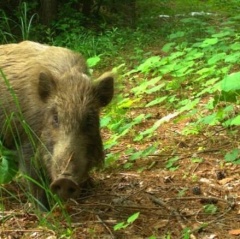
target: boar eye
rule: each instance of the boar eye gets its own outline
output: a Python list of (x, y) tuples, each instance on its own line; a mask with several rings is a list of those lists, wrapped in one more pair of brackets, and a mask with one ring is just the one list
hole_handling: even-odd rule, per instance
[(56, 113), (54, 113), (52, 119), (52, 123), (53, 127), (57, 128), (58, 126), (59, 128), (59, 121), (58, 114)]

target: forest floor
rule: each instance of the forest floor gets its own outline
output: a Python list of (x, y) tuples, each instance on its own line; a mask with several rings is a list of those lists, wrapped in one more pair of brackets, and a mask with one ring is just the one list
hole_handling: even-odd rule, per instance
[[(5, 210), (0, 212), (0, 239), (22, 239), (33, 238), (44, 239), (67, 238), (79, 239), (84, 238), (110, 238), (125, 239), (149, 238), (153, 236), (160, 239), (167, 238), (175, 239), (186, 238), (211, 239), (240, 238), (240, 166), (224, 162), (222, 153), (230, 150), (233, 146), (238, 147), (239, 129), (235, 129), (235, 134), (233, 135), (220, 127), (209, 127), (200, 135), (183, 136), (179, 133), (184, 126), (192, 120), (185, 120), (175, 123), (171, 121), (164, 124), (159, 128), (155, 138), (146, 143), (150, 145), (158, 139), (161, 143), (161, 148), (154, 154), (136, 161), (130, 169), (124, 169), (123, 165), (128, 160), (128, 155), (122, 156), (116, 164), (119, 166), (107, 168), (102, 171), (93, 173), (95, 187), (88, 196), (79, 200), (66, 203), (67, 216), (58, 207), (50, 214), (36, 214), (27, 212), (19, 202), (8, 198), (2, 198), (5, 205)], [(111, 151), (116, 153), (123, 152), (129, 145), (138, 151), (147, 145), (139, 144), (126, 137)], [(129, 217), (136, 212), (140, 212), (138, 219), (121, 230), (114, 231), (113, 226), (120, 222), (126, 222)], [(27, 200), (16, 182), (7, 186), (8, 190), (19, 197), (22, 201)], [(155, 116), (160, 118), (170, 114), (159, 107), (151, 108), (152, 113), (155, 112)], [(172, 169), (176, 166), (175, 170), (166, 169), (168, 159), (178, 155), (180, 160), (173, 164)], [(154, 119), (149, 119), (138, 126), (143, 130), (153, 123)], [(135, 109), (130, 112), (133, 116), (140, 110), (149, 110), (147, 109)], [(103, 132), (103, 138), (107, 139), (110, 132)], [(186, 231), (191, 228), (190, 234)]]

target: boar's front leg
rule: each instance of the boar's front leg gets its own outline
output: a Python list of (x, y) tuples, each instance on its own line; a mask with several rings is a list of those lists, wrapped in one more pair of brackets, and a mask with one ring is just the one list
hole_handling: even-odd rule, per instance
[(26, 179), (30, 194), (34, 203), (40, 210), (45, 211), (49, 211), (50, 207), (46, 192), (46, 188), (48, 184), (48, 178), (44, 169), (39, 163), (37, 159), (37, 157), (38, 153), (33, 148), (31, 144), (26, 144), (21, 147), (21, 149), (19, 157), (19, 165), (20, 171), (24, 173)]

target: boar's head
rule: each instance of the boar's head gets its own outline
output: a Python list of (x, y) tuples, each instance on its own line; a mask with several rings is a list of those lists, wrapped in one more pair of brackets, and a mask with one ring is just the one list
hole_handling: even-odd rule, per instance
[(87, 75), (73, 69), (58, 77), (54, 77), (51, 73), (46, 71), (40, 73), (38, 87), (38, 93), (40, 100), (45, 108), (42, 129), (40, 137), (42, 144), (38, 160), (47, 173), (50, 183), (51, 190), (64, 200), (71, 198), (76, 198), (79, 194), (81, 184), (88, 179), (88, 173), (91, 168), (97, 166), (103, 162), (104, 158), (103, 147), (100, 132), (99, 114), (101, 108), (109, 104), (112, 99), (114, 90), (114, 81), (112, 75), (106, 73), (96, 81), (92, 81)]

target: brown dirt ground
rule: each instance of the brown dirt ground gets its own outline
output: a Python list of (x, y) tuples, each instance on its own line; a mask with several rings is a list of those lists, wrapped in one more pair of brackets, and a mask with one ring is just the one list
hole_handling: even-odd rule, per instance
[[(214, 127), (208, 128), (199, 135), (192, 136), (181, 136), (180, 131), (191, 119), (176, 122), (171, 121), (163, 124), (156, 133), (155, 137), (148, 140), (143, 144), (132, 142), (130, 138), (124, 138), (111, 152), (124, 152), (127, 146), (139, 150), (156, 141), (160, 142), (159, 150), (156, 154), (135, 161), (130, 169), (124, 169), (124, 164), (128, 160), (128, 155), (122, 155), (116, 164), (100, 172), (94, 172), (93, 176), (95, 183), (94, 190), (86, 197), (76, 201), (69, 201), (65, 207), (68, 217), (58, 207), (50, 215), (29, 213), (23, 208), (24, 204), (10, 198), (10, 194), (2, 199), (6, 209), (0, 211), (0, 239), (23, 239), (32, 238), (44, 239), (67, 238), (77, 239), (86, 238), (103, 238), (132, 239), (149, 238), (153, 235), (157, 238), (176, 238), (221, 239), (230, 238), (235, 239), (240, 237), (240, 166), (224, 162), (223, 155), (232, 148), (239, 147), (239, 129), (235, 129), (235, 134), (228, 132), (220, 127)], [(114, 231), (113, 226), (128, 219), (134, 212), (140, 212), (138, 219), (132, 224), (122, 230)], [(18, 184), (12, 183), (6, 187), (11, 192), (18, 196), (23, 203), (25, 198)], [(166, 163), (172, 156), (177, 156), (181, 159), (177, 163), (178, 169), (174, 171), (166, 170)], [(203, 209), (208, 203), (216, 207), (216, 212), (212, 214)], [(142, 130), (154, 122), (153, 118), (144, 122), (139, 126)], [(183, 228), (190, 228), (192, 231), (189, 237), (183, 237)], [(154, 108), (158, 117), (169, 114), (169, 112), (158, 112), (160, 108)], [(193, 162), (193, 158), (201, 158), (201, 162)], [(103, 132), (104, 138), (108, 138), (109, 132)]]

